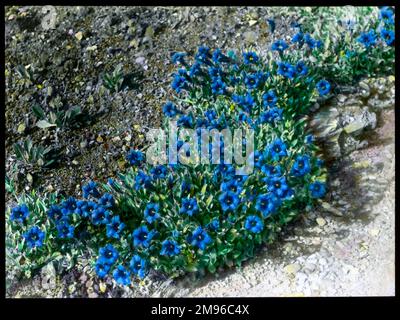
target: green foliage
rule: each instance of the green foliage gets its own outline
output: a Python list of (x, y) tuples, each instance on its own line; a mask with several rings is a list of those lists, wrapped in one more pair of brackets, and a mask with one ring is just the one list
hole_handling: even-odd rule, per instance
[(13, 145), (15, 154), (18, 160), (22, 161), (26, 164), (39, 167), (49, 167), (57, 161), (58, 154), (51, 146), (46, 148), (40, 145), (35, 145), (30, 138), (26, 138), (22, 143), (16, 143)]
[(117, 65), (112, 73), (105, 73), (103, 76), (103, 83), (106, 88), (112, 92), (118, 92), (122, 89), (122, 85), (124, 81), (124, 76), (123, 69), (121, 64), (120, 64), (118, 65)]

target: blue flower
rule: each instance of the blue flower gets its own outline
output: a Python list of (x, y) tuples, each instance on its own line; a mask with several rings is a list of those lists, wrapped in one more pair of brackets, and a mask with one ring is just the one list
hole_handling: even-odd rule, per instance
[(211, 78), (215, 78), (220, 77), (223, 75), (222, 69), (220, 67), (216, 67), (212, 66), (214, 67), (209, 67), (208, 70), (209, 75)]
[(173, 54), (172, 58), (172, 62), (175, 64), (179, 63), (185, 65), (186, 63), (184, 57), (185, 59), (186, 53), (181, 52), (177, 52)]
[(329, 82), (325, 80), (320, 80), (316, 85), (316, 87), (320, 95), (323, 95), (321, 96), (328, 94), (330, 92), (331, 86)]
[(291, 41), (294, 43), (299, 43), (299, 45), (302, 45), (304, 41), (304, 34), (300, 32), (299, 32), (297, 33), (296, 33), (293, 37)]
[(212, 81), (211, 85), (212, 93), (218, 95), (223, 95), (226, 91), (226, 85), (222, 80), (220, 77), (216, 77), (218, 78), (213, 78)]
[(281, 200), (274, 194), (272, 193), (268, 193), (266, 194), (262, 194), (257, 197), (256, 206), (255, 205), (256, 210), (260, 211), (264, 218), (265, 218), (274, 213), (275, 213), (281, 204)]
[(215, 109), (207, 109), (204, 113), (204, 115), (207, 119), (209, 121), (213, 121), (211, 120), (217, 119), (218, 116)]
[(376, 35), (373, 29), (368, 32), (365, 32), (361, 33), (359, 37), (358, 36), (357, 41), (364, 45), (367, 49), (368, 48), (372, 46), (376, 43)]
[(280, 165), (275, 166), (266, 164), (265, 164), (261, 167), (261, 171), (265, 174), (266, 174), (267, 178), (273, 177), (277, 177), (282, 175), (282, 170)]
[(159, 204), (155, 203), (148, 203), (146, 207), (144, 212), (144, 216), (148, 223), (150, 224), (152, 223), (159, 218), (160, 218), (159, 211)]
[(168, 117), (172, 117), (171, 118), (178, 114), (178, 111), (176, 107), (176, 105), (169, 101), (165, 103), (162, 109), (164, 114)]
[(245, 228), (251, 232), (254, 233), (260, 233), (263, 229), (264, 225), (263, 222), (258, 216), (254, 215), (251, 215), (247, 217), (245, 221)]
[(93, 211), (98, 207), (98, 203), (97, 205), (94, 201), (78, 201), (77, 204), (77, 208), (75, 212), (85, 218), (92, 216)]
[(258, 75), (256, 74), (247, 74), (245, 78), (245, 85), (246, 85), (248, 89), (254, 89), (258, 87), (259, 85), (259, 80), (260, 80)]
[(394, 31), (385, 29), (382, 29), (381, 32), (381, 37), (385, 42), (388, 46), (393, 45), (393, 44), (395, 40), (395, 35)]
[(133, 231), (132, 235), (133, 239), (133, 244), (135, 247), (140, 246), (147, 247), (149, 246), (151, 241), (156, 234), (156, 231), (154, 230), (149, 231), (147, 227), (148, 226), (141, 226), (139, 227)]
[(66, 221), (65, 220), (61, 220), (57, 225), (58, 237), (61, 238), (73, 238), (74, 236), (74, 232), (75, 228)]
[(311, 197), (316, 198), (321, 198), (325, 196), (326, 191), (326, 187), (325, 183), (319, 182), (321, 181), (317, 181), (309, 185), (309, 190), (311, 193)]
[(107, 275), (110, 270), (110, 266), (106, 261), (104, 258), (100, 258), (96, 261), (95, 266), (95, 270), (98, 277), (102, 279)]
[(107, 224), (109, 221), (110, 216), (110, 212), (105, 209), (104, 207), (98, 206), (92, 212), (91, 219), (92, 217), (92, 222), (94, 225)]
[(125, 285), (129, 285), (131, 281), (130, 278), (130, 271), (121, 265), (120, 265), (114, 270), (113, 275), (113, 276), (115, 280), (118, 284)]
[(118, 239), (120, 238), (120, 234), (125, 227), (125, 224), (120, 221), (120, 217), (118, 216), (113, 216), (110, 221), (106, 226), (106, 234), (108, 238), (113, 238)]
[(246, 96), (233, 95), (232, 98), (232, 100), (243, 109), (247, 112), (251, 112), (252, 108), (255, 104), (255, 102), (251, 94), (249, 93), (248, 92)]
[(212, 60), (216, 63), (227, 62), (229, 61), (229, 58), (225, 55), (224, 55), (220, 49), (216, 49), (213, 54), (212, 56)]
[(62, 212), (61, 207), (57, 205), (52, 205), (48, 211), (47, 214), (50, 219), (56, 222), (60, 220), (65, 217), (63, 213)]
[(87, 197), (92, 196), (96, 198), (100, 196), (100, 194), (98, 190), (97, 189), (97, 183), (93, 181), (89, 181), (87, 185), (85, 185), (82, 187), (83, 195), (84, 198), (89, 198)]
[(264, 112), (259, 116), (258, 121), (260, 123), (269, 123), (271, 124), (282, 119), (282, 117), (283, 109), (276, 107), (274, 107)]
[(263, 101), (263, 105), (266, 106), (271, 107), (275, 107), (278, 100), (278, 99), (274, 90), (273, 91), (272, 89), (265, 93), (264, 93), (262, 97)]
[(110, 208), (114, 206), (115, 202), (113, 196), (111, 194), (107, 193), (105, 193), (99, 200), (99, 204), (106, 208)]
[(287, 43), (283, 40), (278, 40), (276, 41), (275, 41), (272, 45), (271, 49), (275, 51), (282, 52), (286, 49), (288, 48), (288, 47)]
[(179, 212), (182, 214), (187, 214), (188, 216), (192, 216), (197, 213), (199, 212), (199, 208), (197, 202), (198, 201), (194, 198), (186, 198), (182, 199), (182, 205)]
[(209, 59), (211, 58), (210, 49), (209, 47), (205, 46), (200, 46), (196, 55), (195, 54), (195, 59), (200, 62), (207, 63), (205, 64), (210, 64), (210, 63)]
[(45, 239), (45, 234), (41, 229), (36, 226), (34, 226), (22, 235), (24, 237), (29, 248), (40, 247), (43, 245), (44, 237)]
[(274, 160), (278, 160), (281, 158), (279, 157), (287, 156), (286, 145), (282, 140), (278, 138), (271, 143), (268, 148), (268, 153), (272, 158)]
[(111, 265), (115, 263), (119, 256), (119, 254), (117, 250), (115, 249), (113, 245), (109, 244), (108, 244), (105, 246), (100, 248), (99, 251), (100, 259), (105, 263), (109, 265)]
[(235, 175), (235, 168), (230, 164), (219, 164), (216, 168), (214, 172), (214, 176), (216, 177), (220, 176), (225, 179), (229, 179)]
[(235, 210), (238, 206), (240, 202), (240, 200), (237, 194), (231, 191), (224, 191), (219, 197), (219, 201), (221, 205), (223, 211)]
[(286, 179), (285, 177), (270, 177), (267, 182), (269, 191), (274, 193), (280, 198), (286, 199), (293, 195), (293, 191), (289, 187), (287, 184)]
[(316, 40), (311, 37), (309, 33), (305, 34), (304, 39), (305, 43), (311, 48), (309, 49), (320, 48), (322, 46), (322, 42), (320, 40)]
[(245, 64), (247, 65), (252, 64), (256, 64), (258, 62), (259, 58), (256, 53), (251, 51), (252, 52), (247, 52), (243, 53), (244, 63)]
[(218, 230), (220, 226), (220, 222), (218, 218), (214, 218), (209, 224), (209, 226), (212, 230), (216, 231)]
[(258, 150), (257, 150), (253, 152), (249, 155), (249, 162), (254, 164), (255, 167), (259, 169), (262, 167), (264, 159), (262, 152), (261, 152)]
[(172, 83), (172, 88), (178, 93), (179, 93), (183, 90), (188, 88), (187, 79), (183, 76), (178, 74), (174, 76)]
[(151, 175), (152, 174), (154, 179), (164, 179), (166, 177), (168, 170), (167, 172), (167, 167), (164, 165), (158, 165), (154, 167), (150, 170)]
[(182, 194), (186, 194), (190, 193), (190, 192), (192, 188), (191, 183), (185, 180), (184, 180), (181, 185), (181, 192)]
[(299, 177), (303, 176), (311, 171), (310, 158), (308, 155), (301, 155), (297, 156), (291, 170), (291, 174), (297, 177)]
[(316, 165), (319, 167), (322, 167), (324, 164), (324, 160), (318, 158), (316, 161)]
[(175, 240), (164, 240), (162, 243), (162, 247), (160, 253), (161, 255), (170, 256), (174, 256), (179, 254), (181, 250), (179, 245), (178, 244)]
[(311, 144), (314, 140), (314, 136), (310, 134), (309, 134), (307, 135), (306, 135), (305, 139), (305, 143), (307, 144)]
[(189, 76), (192, 78), (197, 76), (201, 74), (202, 74), (201, 64), (200, 63), (196, 61), (190, 68), (189, 71)]
[(144, 188), (148, 188), (151, 187), (151, 178), (142, 171), (138, 171), (137, 175), (135, 178), (135, 189), (138, 190), (144, 187)]
[(226, 191), (230, 191), (239, 195), (242, 190), (240, 183), (236, 180), (234, 179), (232, 179), (222, 183), (220, 189), (221, 187), (221, 191), (226, 192)]
[(286, 62), (279, 62), (278, 65), (278, 72), (277, 70), (278, 75), (280, 75), (290, 79), (293, 79), (296, 73), (295, 67), (290, 64)]
[(28, 207), (24, 204), (22, 204), (22, 205), (14, 207), (11, 211), (10, 219), (13, 221), (16, 221), (20, 223), (24, 223), (29, 215), (29, 211)]
[(299, 61), (296, 65), (296, 74), (300, 76), (304, 76), (308, 73), (308, 69), (306, 65), (303, 61)]
[(183, 115), (178, 119), (177, 124), (177, 126), (180, 127), (189, 128), (193, 128), (194, 126), (194, 121), (192, 115)]
[(126, 158), (129, 162), (130, 164), (134, 166), (138, 166), (143, 162), (145, 158), (143, 153), (141, 151), (137, 150), (132, 150), (127, 154)]
[(393, 12), (388, 6), (384, 7), (380, 10), (379, 17), (385, 24), (393, 24), (394, 22)]
[(191, 244), (192, 245), (201, 249), (201, 250), (205, 250), (205, 249), (209, 243), (210, 244), (212, 241), (211, 237), (208, 234), (201, 226), (200, 226), (196, 228), (196, 229), (192, 234), (192, 235), (188, 237), (188, 239)]
[(61, 210), (64, 216), (74, 213), (77, 207), (77, 202), (75, 198), (73, 197), (69, 197), (68, 199), (64, 200), (61, 204)]
[(146, 276), (147, 270), (147, 261), (139, 256), (140, 255), (134, 255), (131, 260), (130, 263), (130, 269), (134, 275), (136, 275), (141, 279), (142, 279)]

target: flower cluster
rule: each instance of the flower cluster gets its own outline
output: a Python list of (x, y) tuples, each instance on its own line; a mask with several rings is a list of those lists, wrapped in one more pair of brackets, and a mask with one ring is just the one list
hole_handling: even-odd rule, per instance
[[(276, 59), (265, 61), (264, 56), (257, 51), (234, 52), (200, 46), (193, 57), (184, 52), (175, 52), (171, 57), (178, 70), (174, 73), (171, 86), (178, 96), (175, 102), (167, 101), (161, 109), (168, 120), (176, 120), (179, 129), (192, 128), (200, 136), (202, 129), (250, 129), (254, 131), (255, 149), (248, 157), (255, 168), (251, 173), (243, 172), (239, 165), (226, 161), (224, 152), (225, 141), (213, 141), (203, 146), (211, 152), (217, 150), (221, 152), (221, 163), (186, 165), (181, 163), (149, 165), (143, 152), (139, 150), (130, 150), (125, 157), (130, 169), (101, 185), (91, 180), (82, 187), (82, 199), (68, 197), (45, 207), (46, 220), (38, 222), (33, 206), (22, 203), (9, 211), (12, 227), (22, 231), (22, 247), (27, 249), (27, 255), (47, 250), (54, 243), (63, 246), (63, 250), (74, 243), (92, 246), (98, 254), (93, 266), (100, 279), (111, 275), (118, 284), (131, 285), (133, 277), (143, 279), (151, 270), (176, 276), (189, 272), (215, 272), (221, 267), (238, 264), (254, 255), (257, 246), (273, 241), (284, 226), (325, 196), (327, 191), (326, 180), (327, 173), (313, 137), (307, 130), (305, 119), (311, 105), (318, 99), (328, 98), (335, 90), (334, 82), (308, 57), (320, 58), (324, 42), (299, 29), (291, 40), (277, 39), (268, 47)], [(357, 35), (358, 50), (371, 50), (380, 42), (388, 46), (394, 45), (394, 11), (386, 6), (380, 10), (378, 27)], [(189, 157), (192, 151), (183, 137), (179, 137), (175, 147)], [(276, 27), (272, 20), (268, 20), (271, 30)], [(248, 143), (243, 137), (242, 144), (244, 149)]]

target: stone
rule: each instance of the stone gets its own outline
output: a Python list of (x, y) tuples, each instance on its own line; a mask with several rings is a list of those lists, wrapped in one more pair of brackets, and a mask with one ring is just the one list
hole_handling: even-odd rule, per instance
[(80, 31), (75, 34), (75, 38), (79, 41), (81, 41), (83, 37), (83, 33)]
[(318, 225), (322, 227), (323, 226), (327, 223), (326, 222), (323, 218), (317, 218), (316, 221), (318, 224)]
[(284, 267), (284, 271), (289, 274), (296, 274), (301, 268), (302, 267), (298, 264), (290, 264)]

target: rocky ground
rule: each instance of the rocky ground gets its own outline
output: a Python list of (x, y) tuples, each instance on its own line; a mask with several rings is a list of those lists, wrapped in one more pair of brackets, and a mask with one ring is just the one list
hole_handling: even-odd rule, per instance
[[(40, 29), (40, 8), (6, 8), (6, 82), (7, 90), (6, 113), (6, 172), (15, 182), (17, 190), (59, 191), (77, 195), (82, 181), (91, 178), (103, 180), (124, 167), (123, 158), (127, 148), (144, 144), (144, 134), (148, 128), (157, 126), (160, 120), (160, 106), (169, 96), (170, 73), (173, 67), (168, 60), (173, 51), (192, 51), (202, 42), (214, 47), (238, 48), (257, 42), (257, 47), (261, 50), (272, 37), (266, 19), (272, 15), (268, 8), (116, 8), (111, 15), (105, 8), (56, 8), (59, 21), (51, 32)], [(116, 287), (111, 280), (99, 281), (84, 258), (70, 272), (59, 275), (51, 263), (31, 279), (13, 283), (6, 294), (11, 297), (79, 297), (284, 296), (394, 295), (394, 163), (394, 77), (389, 77), (364, 80), (352, 88), (351, 93), (340, 94), (321, 106), (316, 105), (310, 122), (318, 141), (322, 146), (330, 168), (330, 193), (318, 209), (305, 215), (288, 229), (276, 244), (263, 248), (258, 257), (244, 264), (242, 268), (229, 270), (218, 277), (211, 276), (201, 279), (187, 277), (173, 281), (152, 276), (127, 288)], [(89, 116), (89, 120), (75, 128), (39, 129), (30, 108), (36, 101), (49, 109), (58, 103), (66, 108), (79, 104)], [(13, 152), (12, 143), (28, 137), (37, 143), (58, 148), (62, 154), (56, 166), (47, 170), (25, 166), (17, 161)], [(132, 74), (136, 85), (123, 92), (111, 94), (102, 87), (102, 74), (113, 70), (117, 63), (123, 63), (125, 73)], [(30, 83), (21, 82), (15, 72), (17, 65), (34, 66), (34, 75)], [(277, 21), (277, 35), (293, 31), (288, 30), (289, 21)]]

